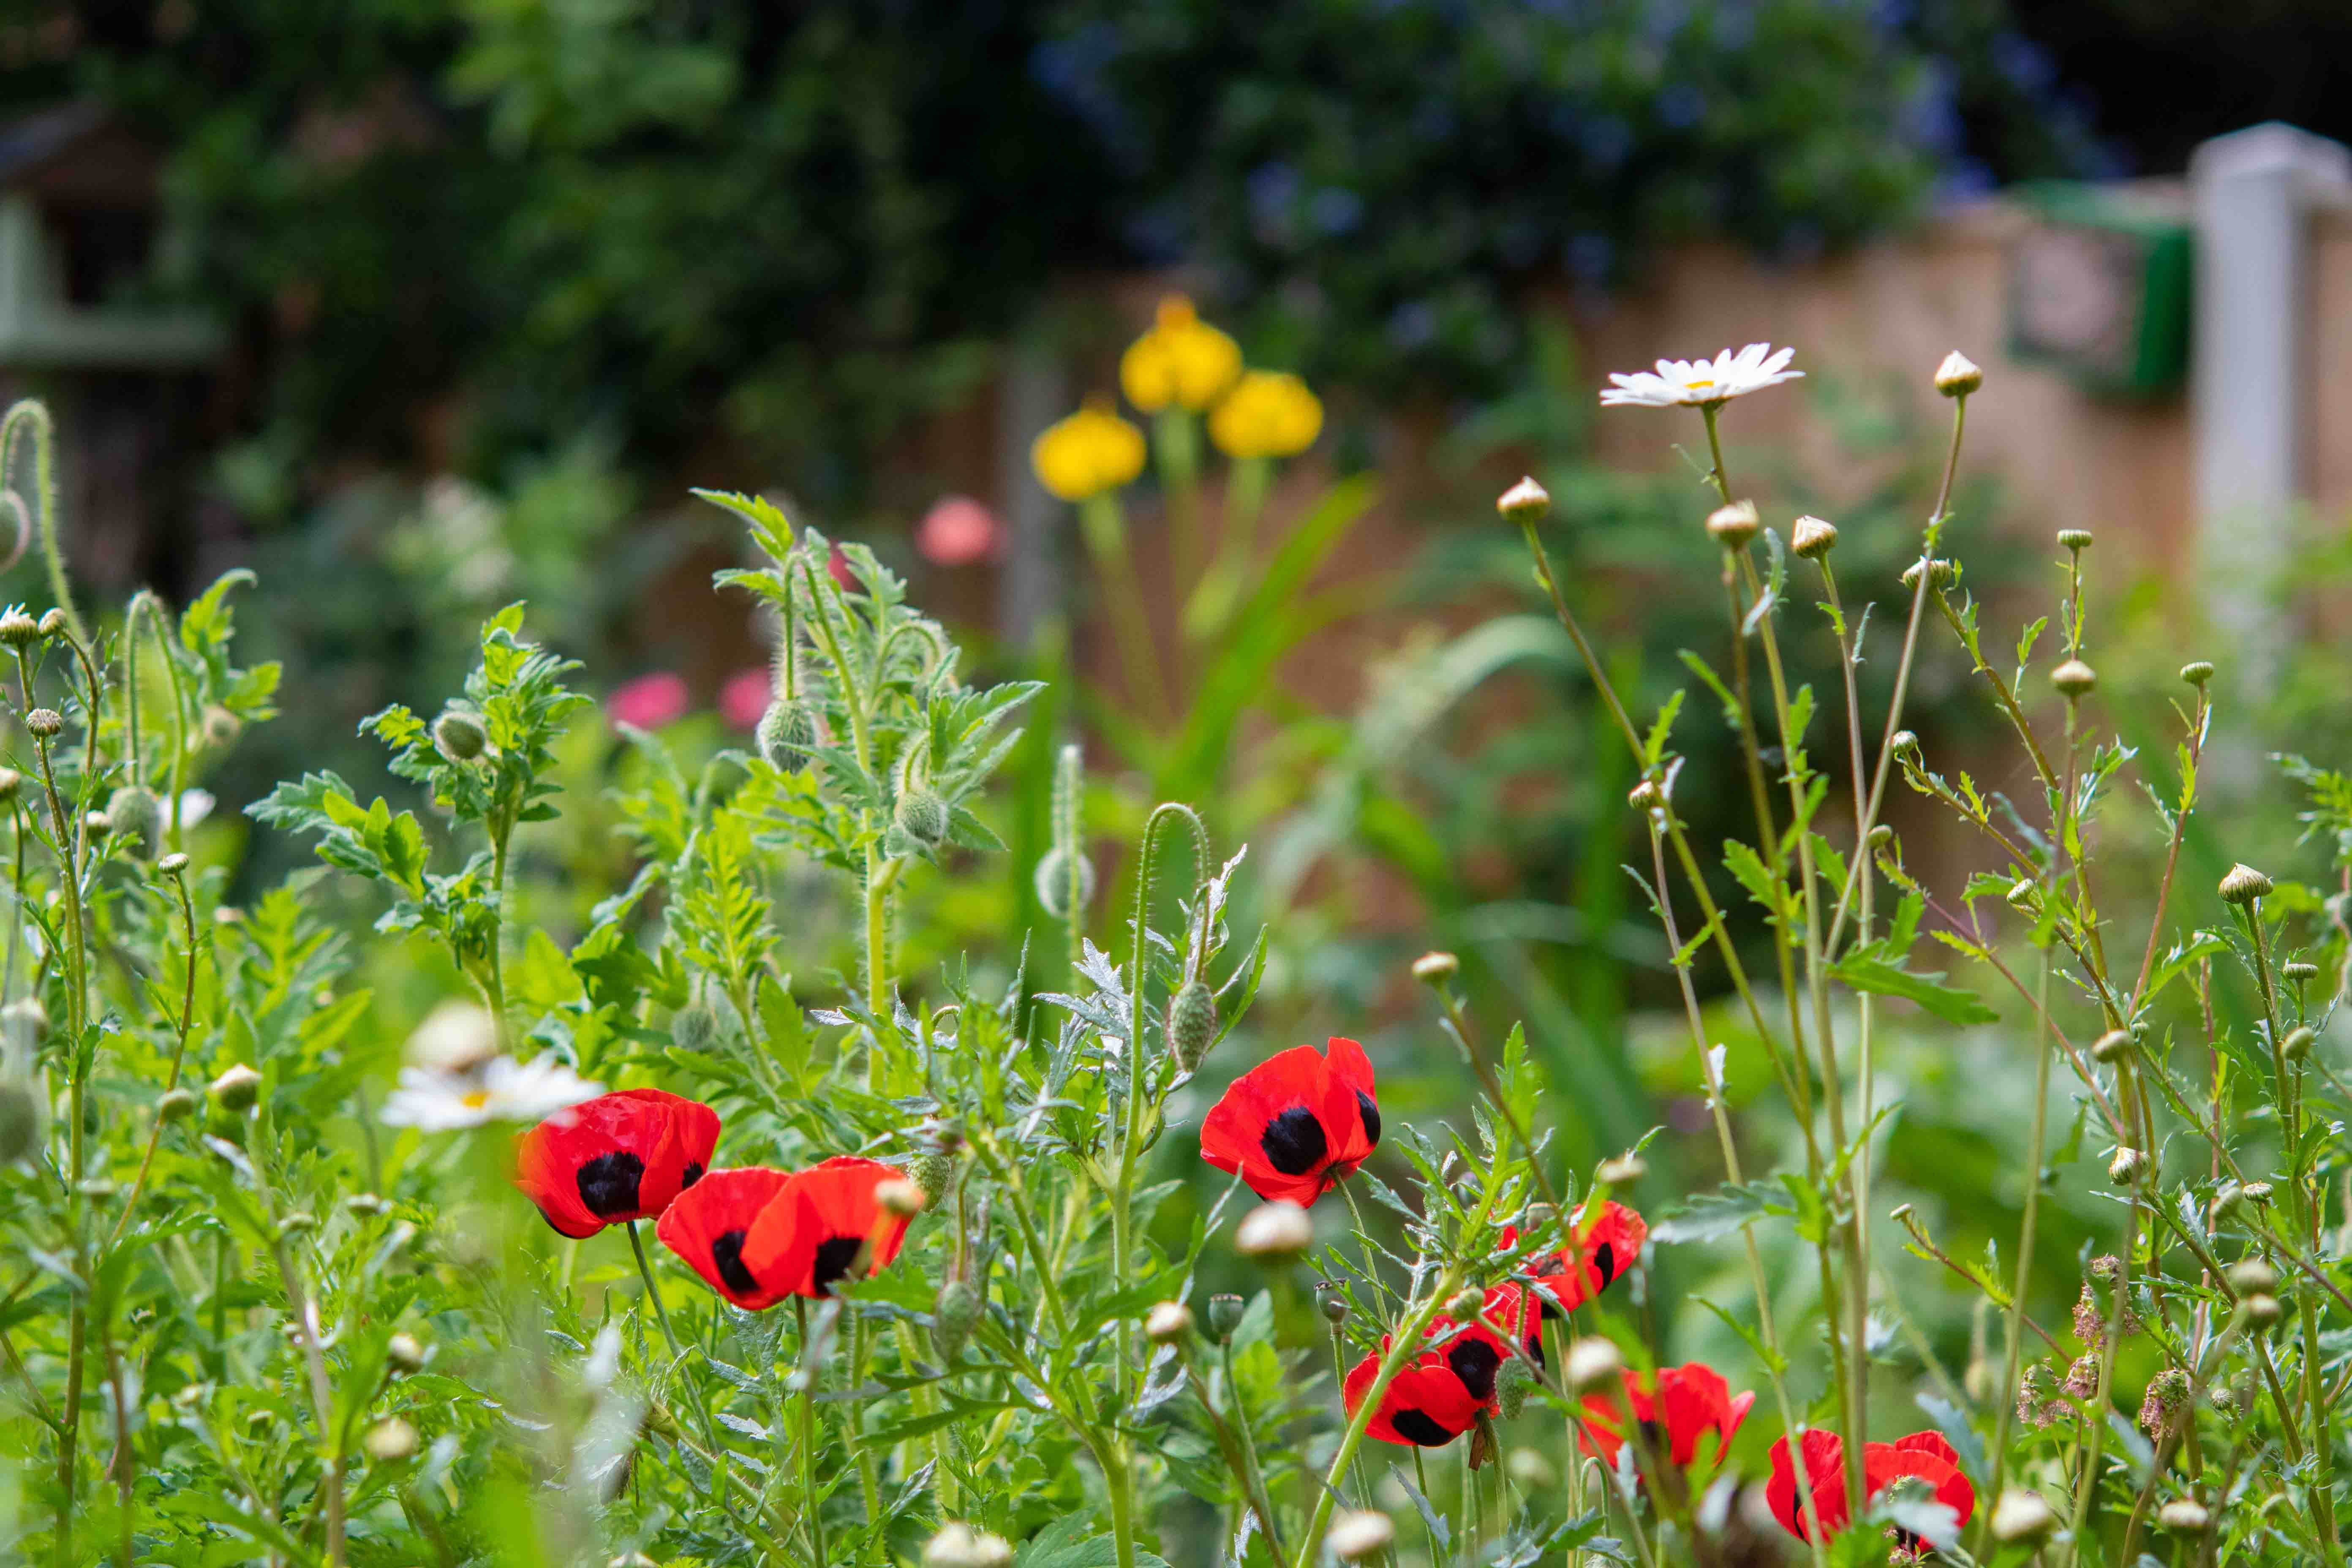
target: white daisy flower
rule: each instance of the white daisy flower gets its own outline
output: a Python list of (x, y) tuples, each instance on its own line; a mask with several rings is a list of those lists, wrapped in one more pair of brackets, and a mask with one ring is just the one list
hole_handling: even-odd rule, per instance
[(550, 1052), (525, 1065), (506, 1057), (493, 1058), (478, 1074), (459, 1074), (416, 1067), (403, 1068), (397, 1086), (380, 1110), (380, 1120), (389, 1126), (412, 1126), (428, 1132), (478, 1127), (491, 1121), (536, 1122), (600, 1094), (602, 1086), (581, 1079)]
[(1657, 407), (1719, 405), (1731, 398), (1802, 377), (1803, 372), (1785, 369), (1793, 355), (1793, 348), (1774, 349), (1759, 342), (1734, 353), (1727, 349), (1710, 361), (1658, 361), (1654, 372), (1611, 374), (1612, 386), (1600, 392), (1601, 405)]

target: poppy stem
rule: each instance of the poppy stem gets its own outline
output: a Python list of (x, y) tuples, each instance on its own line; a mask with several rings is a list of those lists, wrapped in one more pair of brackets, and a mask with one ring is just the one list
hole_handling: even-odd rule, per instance
[(805, 1298), (795, 1295), (793, 1299), (801, 1365), (798, 1458), (802, 1507), (809, 1530), (814, 1563), (823, 1564), (827, 1562), (821, 1510), (814, 1480), (814, 1453), (815, 1443), (815, 1407), (817, 1368), (809, 1356), (810, 1337)]

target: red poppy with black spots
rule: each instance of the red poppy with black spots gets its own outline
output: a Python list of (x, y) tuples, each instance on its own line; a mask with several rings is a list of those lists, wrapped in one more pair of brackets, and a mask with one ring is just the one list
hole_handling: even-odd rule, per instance
[[(1496, 1406), (1496, 1384), (1501, 1366), (1515, 1352), (1506, 1335), (1524, 1344), (1539, 1321), (1534, 1298), (1521, 1286), (1506, 1283), (1487, 1289), (1477, 1319), (1463, 1323), (1443, 1316), (1433, 1318), (1426, 1332), (1431, 1347), (1394, 1378), (1367, 1429), (1369, 1435), (1386, 1442), (1428, 1447), (1442, 1446), (1473, 1425), (1479, 1414), (1493, 1414)], [(1384, 1338), (1381, 1351), (1361, 1360), (1343, 1382), (1343, 1398), (1352, 1416), (1376, 1379), (1390, 1342)]]
[(1203, 1122), (1201, 1139), (1202, 1158), (1220, 1170), (1237, 1174), (1263, 1199), (1308, 1205), (1369, 1158), (1380, 1141), (1381, 1122), (1370, 1064), (1360, 1043), (1332, 1037), (1325, 1053), (1305, 1045), (1280, 1053), (1246, 1073), (1228, 1089)]
[[(1646, 1222), (1634, 1210), (1611, 1200), (1584, 1222), (1569, 1247), (1530, 1257), (1520, 1265), (1540, 1296), (1543, 1316), (1551, 1317), (1571, 1310), (1597, 1296), (1628, 1270), (1640, 1255), (1647, 1235)], [(1506, 1226), (1497, 1250), (1508, 1251), (1518, 1245), (1522, 1234), (1517, 1228)]]
[(1696, 1463), (1701, 1440), (1711, 1433), (1715, 1438), (1714, 1457), (1718, 1462), (1756, 1400), (1752, 1391), (1731, 1395), (1726, 1378), (1710, 1367), (1696, 1363), (1650, 1373), (1627, 1369), (1621, 1395), (1597, 1394), (1587, 1396), (1580, 1429), (1583, 1449), (1614, 1468), (1624, 1442), (1622, 1423), (1628, 1412), (1655, 1453), (1679, 1468)]
[(742, 1244), (741, 1259), (760, 1280), (784, 1293), (819, 1299), (833, 1295), (835, 1284), (853, 1275), (865, 1279), (888, 1266), (898, 1255), (910, 1220), (886, 1213), (876, 1194), (881, 1184), (904, 1177), (898, 1168), (856, 1156), (838, 1156), (793, 1174), (753, 1223)]
[[(1975, 1489), (1959, 1468), (1958, 1453), (1939, 1433), (1923, 1430), (1890, 1444), (1869, 1443), (1864, 1446), (1865, 1499), (1873, 1499), (1900, 1479), (1916, 1477), (1924, 1482), (1935, 1499), (1951, 1508), (1964, 1525), (1973, 1513)], [(1845, 1483), (1843, 1444), (1835, 1433), (1809, 1429), (1801, 1437), (1805, 1489), (1811, 1491), (1824, 1540), (1840, 1534), (1853, 1519)], [(1770, 1450), (1772, 1471), (1766, 1489), (1766, 1500), (1778, 1522), (1801, 1539), (1811, 1540), (1789, 1438), (1782, 1436)], [(1911, 1531), (1892, 1530), (1897, 1560), (1916, 1560), (1929, 1549), (1928, 1543)]]
[(536, 1204), (551, 1226), (568, 1238), (590, 1237), (607, 1225), (658, 1216), (702, 1177), (713, 1155), (721, 1121), (709, 1106), (657, 1089), (643, 1089), (607, 1093), (552, 1116), (520, 1139), (516, 1184)]
[(752, 1311), (772, 1306), (791, 1293), (753, 1271), (743, 1258), (744, 1243), (757, 1219), (770, 1207), (792, 1179), (788, 1173), (764, 1166), (711, 1172), (668, 1207), (656, 1227), (656, 1237), (730, 1303)]

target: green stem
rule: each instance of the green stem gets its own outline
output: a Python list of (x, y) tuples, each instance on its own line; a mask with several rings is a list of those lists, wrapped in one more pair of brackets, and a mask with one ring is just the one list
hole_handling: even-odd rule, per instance
[[(2050, 1068), (2048, 1002), (2052, 959), (2045, 948), (2038, 981), (2035, 1037), (2036, 1079), (2029, 1136), (2027, 1184), (2007, 1327), (2002, 1396), (1995, 1401), (1996, 1421), (1988, 1499), (1998, 1500), (2001, 1493), (2015, 1400), (2009, 1395), (2018, 1387), (2023, 1341), (2022, 1323), (2033, 1258), (2038, 1205), (2044, 1154)], [(1990, 1542), (1990, 1506), (1979, 1511), (1979, 1555), (1982, 1555)]]
[(1116, 492), (1105, 491), (1079, 503), (1081, 532), (1106, 585), (1114, 633), (1118, 642), (1129, 688), (1137, 701), (1164, 721), (1176, 713), (1162, 674), (1149, 626), (1144, 596), (1128, 549), (1124, 514)]
[(814, 1456), (815, 1442), (815, 1407), (818, 1368), (810, 1353), (808, 1321), (805, 1298), (794, 1296), (794, 1307), (802, 1365), (800, 1373), (798, 1467), (803, 1507), (810, 1536), (814, 1563), (828, 1564), (831, 1561), (825, 1549), (822, 1514), (814, 1479)]

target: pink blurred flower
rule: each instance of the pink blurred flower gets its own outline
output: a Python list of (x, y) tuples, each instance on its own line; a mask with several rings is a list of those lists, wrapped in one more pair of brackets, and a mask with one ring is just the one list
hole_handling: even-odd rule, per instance
[(611, 692), (605, 701), (606, 715), (613, 722), (647, 731), (657, 730), (679, 719), (688, 711), (691, 700), (685, 679), (671, 671), (656, 671), (629, 680)]
[(997, 554), (1002, 528), (995, 515), (981, 502), (966, 495), (953, 494), (940, 498), (921, 519), (916, 533), (917, 549), (926, 561), (940, 567), (957, 567), (985, 562)]
[(829, 574), (845, 593), (863, 592), (863, 585), (852, 569), (843, 550), (837, 543), (831, 548), (828, 564)]
[(754, 731), (770, 704), (772, 688), (772, 673), (764, 665), (742, 668), (729, 676), (720, 688), (717, 705), (723, 721), (731, 728), (741, 731)]

